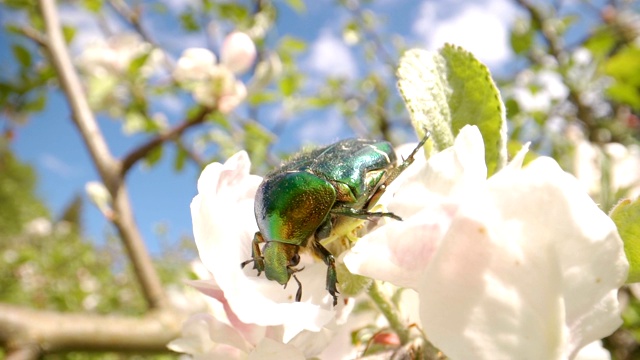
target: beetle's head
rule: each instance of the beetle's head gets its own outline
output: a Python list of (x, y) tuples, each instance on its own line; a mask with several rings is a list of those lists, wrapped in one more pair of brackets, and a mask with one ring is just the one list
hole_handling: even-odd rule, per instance
[(267, 242), (263, 249), (263, 253), (265, 264), (265, 274), (267, 279), (276, 281), (282, 285), (286, 285), (288, 282), (292, 274), (302, 269), (293, 268), (300, 262), (299, 247), (300, 246), (291, 244), (272, 241), (273, 242)]

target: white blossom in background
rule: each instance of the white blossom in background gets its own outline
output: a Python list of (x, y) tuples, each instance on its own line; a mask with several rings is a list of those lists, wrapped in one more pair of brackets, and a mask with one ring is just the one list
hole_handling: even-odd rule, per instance
[(39, 217), (32, 220), (25, 224), (25, 232), (30, 235), (35, 236), (39, 236), (43, 237), (52, 234), (53, 226), (50, 220), (44, 217)]
[[(602, 145), (598, 145), (586, 140), (583, 134), (578, 130), (571, 128), (569, 132), (569, 138), (574, 143), (573, 171), (583, 188), (596, 199), (604, 191), (608, 191), (615, 195), (620, 193), (623, 197), (634, 198), (640, 195), (640, 146), (634, 144), (628, 145), (617, 143), (609, 143)], [(601, 189), (604, 184), (609, 189)], [(605, 177), (609, 180), (603, 183)]]
[(250, 37), (246, 34), (241, 32), (236, 31), (228, 34), (223, 43), (221, 53), (221, 63), (229, 68), (234, 74), (241, 74), (247, 71), (254, 63), (257, 53), (255, 45)]
[(191, 91), (194, 98), (198, 103), (212, 107), (223, 113), (228, 113), (234, 110), (247, 96), (247, 91), (244, 83), (236, 78), (236, 74), (241, 74), (250, 68), (255, 60), (256, 50), (252, 40), (245, 34), (238, 32), (233, 32), (227, 36), (223, 43), (220, 63), (218, 63), (215, 54), (205, 48), (191, 48), (185, 50), (178, 61), (173, 74), (174, 79), (187, 90)]
[(421, 327), (431, 342), (451, 358), (466, 359), (518, 358), (524, 354), (533, 359), (573, 359), (582, 347), (613, 332), (621, 323), (617, 292), (626, 278), (628, 267), (621, 240), (613, 223), (582, 190), (577, 180), (565, 172), (550, 158), (541, 157), (522, 168), (523, 151), (505, 168), (487, 180), (482, 137), (477, 128), (468, 126), (461, 130), (453, 146), (435, 155), (427, 161), (417, 159), (413, 169), (396, 181), (393, 199), (388, 209), (403, 217), (404, 222), (389, 222), (361, 238), (343, 259), (351, 272), (415, 289), (419, 293)]
[(515, 99), (518, 103), (521, 109), (526, 112), (548, 112), (552, 106), (562, 101), (568, 97), (569, 89), (565, 86), (561, 77), (558, 73), (550, 70), (543, 70), (538, 72), (534, 72), (530, 70), (525, 70), (517, 75), (514, 88), (511, 90)]
[(76, 61), (80, 69), (86, 74), (98, 77), (114, 76), (118, 77), (126, 75), (132, 61), (148, 53), (149, 57), (141, 69), (141, 73), (145, 76), (151, 75), (155, 68), (161, 61), (163, 56), (161, 51), (153, 48), (151, 44), (142, 40), (137, 34), (127, 33), (123, 33), (111, 37), (106, 40), (95, 41), (86, 47), (79, 56)]
[(90, 201), (100, 210), (105, 217), (109, 219), (113, 218), (113, 211), (111, 207), (112, 203), (112, 199), (111, 195), (104, 185), (100, 182), (94, 181), (90, 181), (85, 184), (85, 191), (88, 196)]
[(605, 96), (605, 89), (609, 87), (612, 79), (602, 76), (599, 68), (598, 62), (594, 60), (593, 56), (589, 50), (585, 48), (576, 48), (571, 54), (571, 67), (568, 68), (565, 81), (571, 87), (580, 90), (580, 99), (583, 104), (589, 107), (595, 117), (604, 117), (610, 115), (612, 111), (611, 107)]
[(190, 48), (183, 51), (183, 52), (177, 63), (176, 69), (174, 71), (174, 78), (179, 82), (186, 84), (190, 82), (203, 81), (209, 77), (209, 71), (216, 66), (217, 59), (214, 53), (207, 49), (203, 48)]

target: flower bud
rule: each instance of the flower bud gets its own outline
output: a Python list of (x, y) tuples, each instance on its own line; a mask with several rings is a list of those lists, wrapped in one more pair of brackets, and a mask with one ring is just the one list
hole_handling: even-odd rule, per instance
[(240, 74), (246, 72), (252, 65), (256, 57), (256, 48), (250, 37), (244, 33), (235, 31), (229, 34), (224, 41), (221, 52), (221, 62), (236, 74)]

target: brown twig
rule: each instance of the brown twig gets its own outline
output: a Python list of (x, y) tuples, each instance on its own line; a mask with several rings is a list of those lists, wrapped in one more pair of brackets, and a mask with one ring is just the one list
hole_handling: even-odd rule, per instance
[(111, 0), (107, 3), (123, 18), (132, 25), (135, 30), (136, 30), (145, 41), (155, 46), (155, 42), (153, 40), (142, 26), (140, 19), (140, 14), (137, 12), (132, 10), (124, 1), (120, 0)]
[(201, 107), (193, 117), (185, 119), (185, 120), (169, 130), (162, 133), (144, 143), (130, 152), (123, 158), (121, 168), (121, 176), (125, 176), (128, 171), (132, 168), (135, 163), (142, 159), (151, 151), (166, 142), (166, 141), (176, 139), (188, 129), (196, 125), (203, 123), (207, 116), (212, 112), (212, 108)]
[(35, 28), (28, 26), (22, 26), (18, 28), (19, 32), (24, 36), (30, 39), (42, 47), (46, 47), (47, 46), (46, 41), (47, 41), (45, 36), (37, 30)]
[(160, 308), (166, 306), (166, 300), (162, 286), (134, 219), (129, 198), (121, 174), (121, 164), (111, 154), (90, 107), (77, 73), (73, 66), (65, 44), (57, 11), (55, 0), (39, 0), (40, 9), (45, 25), (47, 37), (46, 48), (52, 63), (59, 77), (59, 81), (71, 109), (72, 118), (85, 144), (103, 182), (113, 197), (114, 224), (118, 230), (141, 286), (144, 295), (151, 308)]

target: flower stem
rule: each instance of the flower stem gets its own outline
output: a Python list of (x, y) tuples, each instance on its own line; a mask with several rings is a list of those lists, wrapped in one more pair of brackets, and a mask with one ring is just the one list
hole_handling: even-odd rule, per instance
[(400, 314), (398, 310), (391, 301), (381, 290), (378, 285), (378, 281), (373, 280), (369, 288), (368, 293), (370, 297), (380, 310), (387, 320), (391, 328), (398, 336), (402, 345), (406, 344), (410, 341), (409, 329), (400, 318)]

